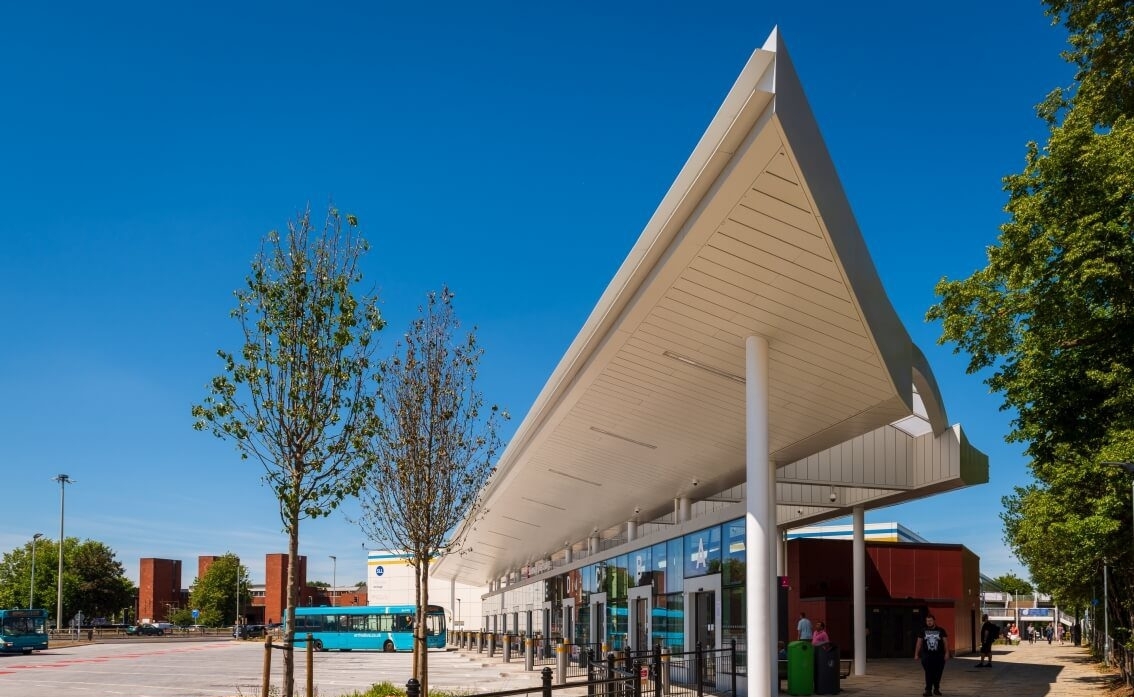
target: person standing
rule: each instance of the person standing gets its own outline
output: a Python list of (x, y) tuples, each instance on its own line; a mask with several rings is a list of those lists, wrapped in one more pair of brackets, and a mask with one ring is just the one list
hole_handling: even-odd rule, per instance
[(945, 664), (948, 659), (947, 634), (945, 629), (936, 625), (935, 618), (932, 614), (928, 614), (925, 619), (925, 625), (918, 631), (915, 649), (915, 660), (920, 660), (925, 676), (925, 688), (922, 697), (930, 697), (934, 695), (941, 696), (940, 683)]
[(812, 625), (805, 612), (800, 612), (800, 618), (797, 624), (798, 639), (802, 641), (810, 641), (812, 638)]
[(992, 646), (999, 634), (999, 627), (990, 621), (988, 615), (984, 614), (982, 617), (983, 622), (980, 635), (980, 661), (977, 667), (991, 667), (992, 657)]
[(831, 643), (824, 622), (818, 620), (815, 624), (815, 630), (812, 637), (812, 644), (815, 646), (820, 646), (824, 644)]

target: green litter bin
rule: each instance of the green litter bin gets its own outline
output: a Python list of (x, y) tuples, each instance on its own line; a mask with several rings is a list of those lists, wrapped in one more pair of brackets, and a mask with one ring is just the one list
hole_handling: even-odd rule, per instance
[(789, 695), (812, 695), (814, 690), (814, 651), (811, 641), (800, 641), (790, 642), (787, 647), (787, 690)]

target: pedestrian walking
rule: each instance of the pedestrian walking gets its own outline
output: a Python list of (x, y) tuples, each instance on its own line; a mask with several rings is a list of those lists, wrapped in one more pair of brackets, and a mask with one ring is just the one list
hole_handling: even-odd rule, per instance
[(991, 667), (992, 657), (992, 646), (999, 634), (999, 627), (994, 623), (990, 621), (988, 615), (984, 614), (982, 617), (983, 622), (980, 634), (980, 661), (977, 667)]
[(945, 664), (949, 656), (947, 644), (947, 633), (944, 628), (936, 625), (935, 618), (931, 613), (925, 617), (925, 624), (917, 634), (914, 658), (922, 663), (925, 679), (925, 687), (922, 697), (941, 696), (940, 684)]
[(811, 641), (813, 632), (812, 625), (805, 612), (800, 612), (800, 618), (797, 623), (798, 639), (802, 641)]

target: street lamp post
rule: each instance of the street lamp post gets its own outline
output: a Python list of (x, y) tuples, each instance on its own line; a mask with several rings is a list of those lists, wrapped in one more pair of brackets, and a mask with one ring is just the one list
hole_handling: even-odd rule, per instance
[(331, 603), (332, 607), (337, 605), (336, 599), (337, 579), (337, 559), (335, 555), (330, 555), (333, 565), (333, 579), (331, 593)]
[(234, 574), (235, 582), (235, 605), (234, 628), (234, 635), (236, 632), (236, 628), (239, 624), (240, 592), (240, 564), (239, 557), (236, 557), (235, 562), (235, 570)]
[(28, 609), (34, 608), (35, 571), (36, 553), (36, 544), (39, 538), (43, 537), (43, 533), (37, 533), (33, 534), (32, 555), (31, 572), (29, 588), (29, 594)]
[(1104, 596), (1103, 612), (1104, 616), (1104, 665), (1110, 666), (1110, 648), (1109, 625), (1109, 610), (1108, 605), (1109, 601), (1108, 586), (1108, 568), (1104, 559), (1103, 572)]
[(65, 485), (75, 482), (66, 474), (59, 474), (52, 479), (60, 483), (60, 525), (57, 582), (56, 631), (62, 630), (63, 614), (62, 592), (63, 574), (64, 522)]
[[(1102, 632), (1107, 636), (1106, 645), (1103, 649), (1102, 662), (1110, 666), (1110, 616), (1107, 605), (1108, 601), (1107, 594), (1107, 562), (1103, 559), (1102, 566)], [(1130, 473), (1134, 475), (1134, 462), (1125, 461), (1119, 462), (1103, 462), (1103, 465), (1109, 465), (1113, 467), (1121, 467)], [(1131, 482), (1131, 529), (1134, 530), (1134, 482)]]

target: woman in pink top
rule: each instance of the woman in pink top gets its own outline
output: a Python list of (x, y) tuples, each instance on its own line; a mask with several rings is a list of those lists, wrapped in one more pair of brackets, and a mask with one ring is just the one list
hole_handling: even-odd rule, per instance
[(816, 646), (831, 642), (825, 628), (825, 623), (818, 621), (815, 625), (815, 629), (812, 638), (812, 643)]

